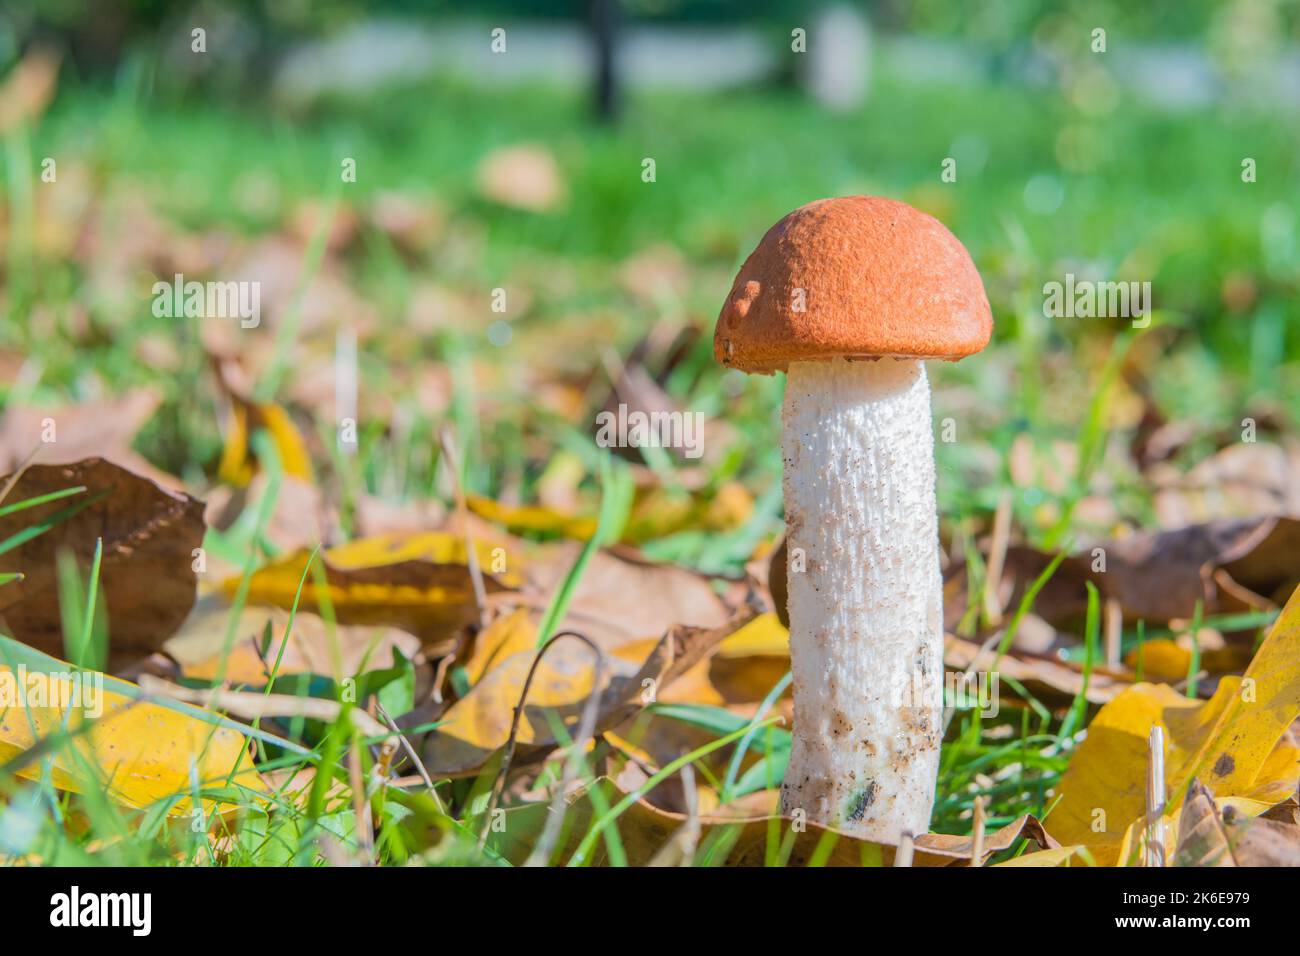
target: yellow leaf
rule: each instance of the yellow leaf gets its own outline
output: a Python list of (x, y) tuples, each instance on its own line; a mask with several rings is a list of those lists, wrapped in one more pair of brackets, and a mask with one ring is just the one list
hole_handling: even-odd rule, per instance
[(597, 525), (596, 518), (567, 515), (543, 506), (512, 506), (478, 495), (467, 495), (466, 503), (470, 511), (485, 519), (503, 525), (509, 532), (519, 534), (524, 533), (587, 540), (595, 533)]
[(1300, 714), (1300, 592), (1297, 588), (1242, 678), (1223, 677), (1213, 697), (1204, 703), (1185, 698), (1166, 685), (1139, 684), (1119, 695), (1099, 711), (1060, 784), (1061, 798), (1050, 819), (1053, 835), (1063, 842), (1096, 845), (1121, 843), (1131, 823), (1144, 814), (1149, 731), (1157, 722), (1167, 730), (1166, 777), (1170, 811), (1177, 808), (1193, 778), (1199, 779), (1219, 798), (1235, 798), (1242, 807), (1267, 807), (1293, 793), (1300, 770), (1300, 752), (1287, 736), (1287, 730)]
[(251, 434), (259, 428), (265, 428), (270, 436), (280, 459), (281, 466), (285, 474), (309, 483), (313, 480), (310, 459), (305, 443), (288, 413), (279, 404), (253, 405), (233, 396), (231, 414), (227, 422), (222, 454), (218, 468), (218, 477), (222, 482), (241, 488), (252, 479), (255, 467), (249, 444)]
[(1080, 846), (1063, 846), (1026, 853), (1007, 861), (994, 865), (1000, 867), (1062, 867), (1094, 865), (1095, 861), (1090, 862), (1087, 848)]
[(312, 473), (309, 456), (304, 442), (297, 428), (288, 414), (280, 405), (271, 404), (259, 406), (258, 410), (261, 416), (263, 425), (271, 435), (285, 474), (308, 482), (312, 481)]
[[(134, 808), (145, 808), (167, 797), (184, 796), (169, 812), (181, 815), (191, 806), (189, 795), (196, 789), (239, 785), (262, 793), (268, 790), (251, 762), (247, 738), (231, 721), (180, 703), (144, 701), (137, 686), (96, 672), (85, 671), (0, 637), (0, 696), (0, 765), (22, 755), (44, 738), (67, 731), (69, 742), (50, 748), (50, 777), (55, 787), (76, 792), (102, 788), (113, 800)], [(40, 780), (44, 763), (37, 759), (18, 767), (17, 776)]]
[[(590, 647), (575, 639), (560, 639), (541, 658), (527, 696), (516, 740), (521, 747), (554, 745), (553, 719), (573, 735), (589, 694), (598, 690), (597, 731), (614, 726), (633, 716), (653, 699), (667, 700), (664, 692), (684, 676), (697, 680), (703, 669), (695, 670), (724, 637), (749, 619), (745, 610), (738, 617), (719, 628), (673, 627), (662, 638), (633, 642), (605, 655), (606, 668), (600, 688), (595, 687), (596, 658)], [(538, 651), (530, 649), (513, 654), (491, 668), (473, 689), (444, 712), (439, 727), (429, 735), (424, 756), (426, 766), (434, 775), (463, 776), (479, 772), (491, 755), (508, 741), (513, 714)], [(646, 688), (655, 687), (655, 698), (647, 697)], [(642, 660), (631, 656), (635, 644)]]
[[(328, 597), (339, 622), (350, 624), (386, 624), (406, 629), (429, 642), (478, 619), (473, 584), (467, 565), (468, 554), (463, 538), (443, 532), (387, 533), (322, 550)], [(291, 608), (311, 552), (303, 550), (263, 567), (251, 577), (248, 603)], [(513, 560), (506, 561), (497, 549), (478, 542), (476, 552), (488, 593), (505, 590), (519, 583)], [(320, 603), (313, 571), (303, 588), (299, 607), (318, 612)], [(223, 593), (232, 598), (241, 580), (233, 576), (222, 583)], [(512, 570), (490, 573), (494, 567), (507, 567)]]
[(515, 654), (535, 649), (537, 637), (536, 628), (527, 609), (519, 608), (509, 614), (497, 618), (476, 637), (473, 651), (465, 666), (470, 685), (476, 685), (491, 668)]
[(734, 658), (758, 656), (789, 657), (789, 633), (774, 613), (763, 613), (723, 641), (716, 656), (724, 658)]

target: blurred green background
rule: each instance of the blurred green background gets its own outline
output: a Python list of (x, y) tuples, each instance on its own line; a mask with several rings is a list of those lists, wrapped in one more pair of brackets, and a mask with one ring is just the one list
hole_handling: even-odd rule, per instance
[[(596, 111), (593, 12), (586, 4), (482, 4), (310, 2), (171, 3), (14, 0), (0, 15), (0, 70), (38, 45), (62, 56), (53, 102), (5, 134), (3, 396), (10, 406), (84, 402), (140, 385), (164, 397), (133, 446), (157, 466), (200, 488), (220, 480), (222, 400), (211, 367), (222, 358), (244, 369), (259, 399), (283, 403), (307, 438), (320, 477), (342, 501), (344, 535), (355, 496), (374, 493), (398, 501), (447, 496), (437, 479), (438, 425), (451, 420), (465, 440), (469, 489), (515, 503), (552, 499), (591, 514), (596, 490), (590, 426), (620, 362), (641, 369), (673, 404), (707, 413), (713, 429), (704, 463), (634, 461), (695, 495), (739, 481), (756, 502), (742, 528), (675, 530), (650, 547), (661, 556), (733, 570), (779, 525), (778, 381), (725, 373), (711, 361), (711, 326), (736, 268), (768, 226), (793, 207), (822, 196), (879, 192), (936, 214), (967, 244), (986, 281), (997, 330), (984, 356), (934, 370), (936, 419), (954, 418), (960, 440), (939, 445), (942, 507), (949, 525), (990, 515), (1004, 486), (1014, 484), (1016, 516), (1029, 535), (1056, 541), (1070, 520), (1098, 535), (1155, 522), (1149, 477), (1109, 446), (1175, 422), (1185, 430), (1165, 455), (1183, 468), (1236, 438), (1248, 416), (1266, 436), (1289, 441), (1300, 418), (1300, 266), (1295, 203), (1300, 191), (1300, 3), (1262, 0), (1136, 4), (1093, 2), (791, 4), (634, 2), (602, 8), (613, 16), (614, 116)], [(256, 275), (277, 288), (261, 328), (242, 336), (151, 316), (149, 286), (176, 272), (199, 279)], [(1125, 319), (1046, 319), (1042, 288), (1065, 277), (1151, 281), (1155, 321), (1139, 336)], [(337, 454), (328, 380), (342, 329), (359, 338), (361, 443), (357, 456)], [(1011, 452), (1022, 435), (1052, 459), (1062, 442), (1085, 450), (1061, 482), (1012, 480)], [(548, 479), (573, 471), (572, 494), (548, 494)], [(58, 191), (39, 179), (45, 157), (58, 160)], [(505, 29), (506, 51), (491, 52), (493, 28)], [(507, 290), (506, 311), (492, 312), (493, 289)], [(346, 159), (355, 160), (355, 183), (339, 176)], [(193, 29), (205, 30), (205, 52), (193, 50)], [(1074, 509), (1092, 495), (1107, 507)]]

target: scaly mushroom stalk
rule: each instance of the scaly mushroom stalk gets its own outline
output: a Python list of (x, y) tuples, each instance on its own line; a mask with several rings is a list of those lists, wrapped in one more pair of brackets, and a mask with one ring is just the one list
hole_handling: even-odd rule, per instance
[(903, 832), (926, 833), (934, 800), (941, 737), (942, 679), (942, 605), (929, 385), (921, 361), (885, 358), (855, 362), (839, 358), (789, 364), (782, 418), (791, 659), (795, 703), (793, 748), (781, 795), (785, 814), (801, 809), (811, 818), (864, 838), (896, 844)]
[(937, 220), (905, 204), (880, 197), (855, 196), (814, 201), (791, 212), (769, 230), (739, 270), (715, 327), (714, 356), (726, 366), (757, 374), (787, 371), (783, 445), (794, 704), (793, 749), (783, 785), (782, 810), (876, 841), (899, 844), (903, 835), (927, 832), (938, 768), (942, 702), (942, 606), (929, 391), (923, 360), (958, 360), (986, 347), (993, 322), (980, 276), (962, 244)]

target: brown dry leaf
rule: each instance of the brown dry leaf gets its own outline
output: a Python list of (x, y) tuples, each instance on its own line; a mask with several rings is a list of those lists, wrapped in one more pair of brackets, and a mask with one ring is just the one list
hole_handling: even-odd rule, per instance
[[(867, 842), (808, 821), (801, 832), (790, 830), (788, 817), (738, 815), (723, 806), (711, 814), (700, 814), (700, 845), (720, 829), (731, 831), (725, 865), (747, 867), (764, 866), (785, 840), (793, 839), (786, 866), (807, 866), (825, 840), (825, 865), (835, 867), (892, 866), (895, 847)], [(659, 809), (644, 800), (636, 800), (618, 820), (617, 825), (629, 866), (645, 866), (687, 821), (686, 815)], [(549, 812), (545, 802), (508, 809), (505, 831), (494, 837), (495, 849), (516, 866), (527, 858)], [(971, 864), (972, 838), (930, 833), (920, 836), (915, 843), (913, 865), (920, 867), (962, 866)], [(1057, 845), (1034, 817), (1026, 815), (985, 836), (983, 859), (1007, 849), (1023, 838), (1048, 848)], [(591, 798), (585, 791), (572, 800), (566, 811), (567, 835), (554, 859), (565, 861), (571, 857), (594, 820)], [(598, 781), (610, 806), (627, 796), (611, 780)], [(591, 862), (597, 866), (608, 864), (603, 842), (596, 843)]]
[(0, 87), (0, 135), (4, 135), (22, 123), (37, 119), (43, 114), (55, 91), (60, 60), (60, 56), (51, 50), (39, 47), (30, 51), (15, 67)]
[[(1117, 541), (1100, 541), (1065, 559), (1035, 600), (1034, 613), (1053, 624), (1068, 628), (1083, 618), (1087, 604), (1086, 582), (1093, 581), (1104, 599), (1119, 600), (1126, 620), (1161, 621), (1193, 617), (1198, 599), (1205, 614), (1232, 613), (1281, 604), (1300, 581), (1300, 570), (1293, 558), (1300, 546), (1300, 520), (1280, 516), (1237, 520), (1222, 520), (1172, 531), (1139, 532)], [(998, 598), (1002, 607), (1015, 608), (1028, 587), (1050, 564), (1052, 556), (1026, 545), (1008, 547)], [(945, 627), (954, 630), (968, 606), (965, 562), (955, 562), (945, 571)], [(784, 553), (774, 556), (772, 573), (774, 601), (778, 598), (778, 572), (784, 572)]]
[(473, 649), (464, 666), (471, 686), (477, 686), (488, 671), (514, 655), (535, 650), (537, 634), (535, 625), (527, 609), (519, 608), (512, 612), (499, 616), (475, 637)]
[[(427, 647), (450, 639), (458, 630), (479, 620), (464, 538), (443, 532), (392, 533), (356, 540), (320, 552), (333, 610), (341, 624), (390, 625), (417, 634)], [(303, 550), (267, 565), (253, 574), (247, 599), (253, 603), (292, 609), (311, 552)], [(475, 550), (488, 596), (507, 590), (519, 581), (514, 570), (494, 570), (516, 567), (516, 557), (477, 541)], [(309, 577), (302, 591), (299, 608), (320, 611), (314, 578)], [(228, 597), (239, 588), (239, 578), (233, 576), (221, 584)]]
[[(246, 606), (236, 619), (230, 652), (223, 664), (222, 655), (230, 625), (231, 606), (218, 595), (206, 595), (199, 599), (179, 629), (163, 646), (164, 652), (179, 664), (185, 677), (208, 681), (221, 674), (232, 684), (264, 685), (284, 646), (277, 674), (318, 674), (339, 678), (357, 675), (363, 670), (393, 666), (395, 649), (408, 659), (416, 658), (422, 648), (416, 636), (392, 627), (335, 625), (331, 630), (319, 616), (300, 609), (294, 617), (294, 626), (284, 643), (290, 614), (282, 608)], [(261, 650), (269, 626), (271, 638), (264, 660)]]
[[(1206, 614), (1219, 612), (1224, 601), (1214, 579), (1214, 570), (1224, 569), (1232, 580), (1259, 595), (1282, 602), (1300, 582), (1300, 567), (1294, 559), (1300, 547), (1300, 520), (1277, 517), (1236, 520), (1221, 520), (1168, 532), (1142, 532), (1106, 546), (1107, 571), (1093, 578), (1105, 597), (1119, 599), (1127, 617), (1160, 620), (1193, 617), (1197, 600), (1202, 600)], [(1238, 610), (1236, 603), (1223, 609)]]
[(1155, 504), (1160, 526), (1167, 528), (1177, 528), (1218, 519), (1284, 515), (1300, 518), (1300, 485), (1293, 479), (1300, 467), (1300, 447), (1245, 442), (1227, 446), (1185, 473), (1155, 474)]
[(1238, 866), (1265, 867), (1300, 867), (1300, 827), (1264, 818), (1246, 819), (1237, 818), (1229, 823), (1229, 841)]
[[(640, 666), (608, 653), (604, 686), (594, 688), (596, 665), (591, 649), (577, 639), (556, 640), (538, 665), (519, 726), (515, 764), (522, 765), (553, 749), (556, 740), (547, 717), (548, 710), (573, 734), (588, 695), (600, 692), (596, 732), (624, 723), (710, 654), (725, 637), (747, 622), (753, 613), (746, 611), (719, 628), (671, 627)], [(478, 773), (492, 754), (506, 744), (514, 713), (537, 652), (532, 649), (511, 655), (496, 666), (464, 697), (443, 713), (441, 725), (429, 734), (424, 747), (424, 759), (430, 774), (446, 776), (464, 776)]]
[(1205, 867), (1271, 866), (1300, 866), (1300, 826), (1272, 819), (1241, 817), (1229, 803), (1221, 809), (1208, 789), (1197, 780), (1193, 780), (1180, 815), (1177, 844), (1171, 865)]
[(532, 212), (546, 212), (558, 207), (565, 199), (566, 191), (558, 166), (551, 152), (545, 146), (538, 144), (522, 144), (497, 149), (486, 155), (480, 163), (477, 174), (478, 188), (485, 197), (506, 206)]
[(0, 542), (85, 501), (90, 503), (75, 514), (0, 557), (0, 572), (22, 572), (25, 577), (0, 589), (0, 615), (14, 637), (55, 656), (64, 652), (58, 590), (57, 553), (65, 548), (73, 554), (83, 572), (90, 567), (98, 538), (104, 539), (100, 581), (110, 633), (109, 667), (119, 665), (154, 652), (185, 618), (195, 601), (196, 577), (192, 563), (204, 537), (203, 502), (182, 493), (167, 491), (153, 482), (97, 457), (74, 464), (30, 466), (19, 478), (7, 496), (6, 504), (82, 486), (86, 492), (0, 517)]
[[(1018, 651), (1003, 655), (997, 667), (997, 672), (1021, 682), (1032, 695), (1049, 705), (1069, 702), (1084, 688), (1084, 679), (1081, 669), (1048, 656)], [(977, 671), (991, 670), (997, 657), (996, 647), (981, 651), (981, 644), (948, 635), (945, 642), (944, 663), (950, 669), (965, 671), (974, 666)], [(1088, 680), (1086, 696), (1089, 703), (1104, 704), (1131, 685), (1130, 681), (1100, 667), (1094, 667)], [(1002, 693), (1011, 693), (1010, 688), (1004, 688)]]
[[(699, 627), (722, 627), (731, 614), (706, 577), (684, 568), (651, 562), (630, 549), (619, 546), (594, 553), (583, 575), (561, 628), (579, 631), (606, 650), (650, 635), (661, 634), (677, 623)], [(545, 601), (559, 584), (578, 554), (579, 546), (568, 542), (549, 546), (529, 565), (529, 590)]]
[(1191, 783), (1179, 817), (1177, 840), (1173, 861), (1174, 866), (1236, 866), (1223, 817), (1210, 791), (1195, 778)]
[(153, 417), (160, 403), (158, 393), (147, 389), (134, 389), (117, 398), (61, 407), (10, 406), (6, 408), (0, 423), (0, 471), (11, 472), (39, 448), (38, 462), (44, 464), (70, 463), (97, 456), (170, 486), (176, 486), (176, 479), (164, 475), (130, 449), (138, 430)]

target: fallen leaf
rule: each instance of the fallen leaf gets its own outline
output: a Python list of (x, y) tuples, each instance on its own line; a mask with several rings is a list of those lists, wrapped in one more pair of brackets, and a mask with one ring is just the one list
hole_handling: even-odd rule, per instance
[(1259, 813), (1294, 793), (1300, 774), (1300, 753), (1288, 731), (1300, 712), (1300, 592), (1298, 588), (1254, 657), (1244, 677), (1224, 676), (1210, 701), (1190, 700), (1165, 685), (1135, 684), (1099, 710), (1059, 786), (1061, 797), (1052, 814), (1053, 833), (1065, 843), (1116, 846), (1132, 823), (1144, 814), (1149, 731), (1157, 723), (1166, 728), (1166, 777), (1170, 812), (1179, 808), (1193, 777), (1202, 779), (1221, 798), (1232, 798), (1239, 809)]
[[(595, 731), (615, 727), (629, 719), (714, 650), (724, 638), (746, 622), (753, 613), (746, 611), (720, 628), (673, 627), (654, 645), (647, 658), (638, 665), (607, 653), (605, 682), (595, 687), (596, 663), (590, 648), (575, 639), (558, 639), (539, 663), (519, 724), (517, 765), (542, 756), (557, 743), (548, 718), (548, 711), (573, 734), (589, 694), (600, 693)], [(426, 738), (424, 760), (431, 774), (456, 777), (478, 773), (491, 755), (507, 743), (510, 727), (527, 675), (538, 652), (529, 649), (506, 658), (442, 715), (440, 725)]]
[(544, 506), (507, 505), (478, 495), (466, 495), (466, 504), (471, 512), (486, 520), (500, 524), (513, 534), (525, 534), (552, 537), (563, 537), (586, 541), (596, 532), (597, 520), (593, 517), (575, 516), (562, 513)]
[(93, 458), (75, 464), (28, 467), (9, 492), (6, 504), (82, 486), (85, 492), (0, 517), (0, 542), (85, 502), (85, 506), (48, 530), (0, 556), (0, 572), (21, 572), (25, 577), (0, 589), (0, 615), (14, 636), (47, 652), (62, 652), (64, 639), (59, 605), (57, 555), (60, 550), (70, 550), (84, 574), (90, 566), (98, 538), (104, 540), (100, 580), (110, 633), (109, 668), (153, 652), (180, 625), (195, 601), (196, 577), (192, 564), (203, 539), (202, 502), (182, 493), (172, 492), (103, 459)]
[(0, 420), (0, 470), (7, 472), (15, 469), (39, 448), (37, 462), (43, 464), (66, 464), (98, 456), (167, 485), (176, 485), (176, 479), (164, 475), (131, 449), (131, 443), (144, 424), (154, 417), (160, 403), (160, 395), (149, 389), (134, 389), (119, 397), (69, 406), (8, 406)]
[(1261, 442), (1238, 442), (1224, 448), (1199, 463), (1185, 474), (1171, 470), (1167, 476), (1155, 476), (1155, 506), (1161, 527), (1178, 528), (1219, 519), (1285, 515), (1300, 517), (1300, 486), (1293, 480), (1300, 462), (1300, 449)]
[[(649, 561), (630, 549), (618, 547), (596, 552), (582, 576), (562, 628), (580, 632), (605, 649), (663, 632), (677, 624), (701, 627), (722, 627), (731, 615), (708, 578), (687, 569)], [(529, 564), (527, 590), (547, 600), (575, 560), (579, 546), (567, 542), (549, 546)]]
[[(394, 627), (334, 625), (331, 629), (321, 617), (299, 608), (286, 644), (289, 611), (275, 607), (244, 606), (235, 623), (229, 656), (222, 655), (230, 628), (231, 606), (219, 595), (206, 595), (200, 598), (177, 632), (164, 643), (162, 650), (180, 665), (182, 673), (191, 679), (212, 680), (220, 674), (230, 683), (260, 686), (267, 682), (268, 672), (280, 660), (276, 675), (315, 674), (340, 678), (358, 675), (363, 669), (386, 668), (395, 665), (394, 649), (410, 660), (420, 652), (420, 640), (413, 635)], [(270, 641), (264, 654), (260, 651), (269, 629)]]
[[(1300, 519), (1272, 517), (1217, 521), (1171, 531), (1142, 531), (1118, 540), (1096, 542), (1064, 560), (1036, 598), (1033, 613), (1059, 627), (1075, 632), (1087, 609), (1087, 581), (1096, 585), (1103, 599), (1118, 600), (1126, 620), (1166, 621), (1192, 618), (1199, 600), (1204, 614), (1234, 613), (1282, 603), (1300, 581), (1293, 555), (1300, 547)], [(1028, 587), (1050, 564), (1054, 556), (1025, 545), (1012, 545), (1007, 551), (998, 597), (1002, 607), (1016, 608)], [(945, 572), (945, 627), (954, 631), (969, 606), (965, 562), (954, 562)], [(785, 590), (777, 584), (784, 572), (784, 551), (774, 556), (772, 575), (774, 601), (782, 608)]]
[(1191, 783), (1179, 817), (1177, 839), (1173, 860), (1174, 866), (1237, 866), (1232, 853), (1224, 820), (1209, 790), (1195, 778)]
[[(174, 814), (186, 813), (195, 787), (215, 789), (235, 785), (265, 793), (266, 788), (252, 765), (245, 728), (213, 713), (168, 700), (147, 701), (138, 687), (105, 675), (80, 669), (4, 637), (0, 637), (0, 686), (6, 706), (0, 708), (0, 765), (16, 760), (14, 772), (25, 779), (40, 780), (44, 766), (41, 759), (23, 763), (22, 756), (45, 738), (67, 730), (73, 743), (50, 748), (50, 779), (56, 787), (74, 792), (103, 791), (116, 802), (142, 809), (167, 798), (184, 797), (169, 810)], [(76, 702), (85, 706), (51, 706), (47, 700), (34, 700), (34, 686), (43, 686), (62, 703)]]
[(226, 423), (222, 455), (218, 468), (219, 480), (238, 487), (248, 484), (253, 478), (257, 464), (251, 448), (251, 436), (260, 428), (266, 429), (271, 438), (279, 458), (280, 467), (285, 475), (310, 484), (313, 480), (310, 458), (302, 437), (289, 415), (281, 406), (273, 404), (252, 404), (232, 394), (231, 412)]
[(565, 187), (553, 155), (545, 146), (538, 144), (521, 144), (497, 149), (486, 155), (480, 163), (476, 177), (479, 189), (484, 196), (502, 205), (531, 212), (546, 212), (559, 206), (565, 199)]
[(519, 608), (511, 613), (499, 616), (475, 637), (473, 649), (464, 666), (471, 686), (477, 685), (488, 671), (505, 660), (517, 654), (535, 651), (537, 639), (536, 627), (527, 609)]
[[(428, 646), (448, 639), (453, 632), (478, 620), (473, 584), (467, 564), (468, 552), (463, 538), (443, 532), (421, 532), (408, 534), (396, 533), (361, 539), (321, 551), (330, 602), (340, 623), (363, 625), (387, 624), (414, 633)], [(311, 553), (304, 550), (267, 565), (251, 575), (248, 602), (291, 609)], [(515, 571), (490, 571), (495, 566), (514, 567), (514, 560), (502, 550), (478, 542), (475, 549), (488, 595), (508, 590), (519, 579)], [(314, 580), (309, 577), (302, 591), (299, 607), (316, 612), (320, 610)], [(232, 576), (221, 584), (226, 595), (233, 598), (241, 579)]]

